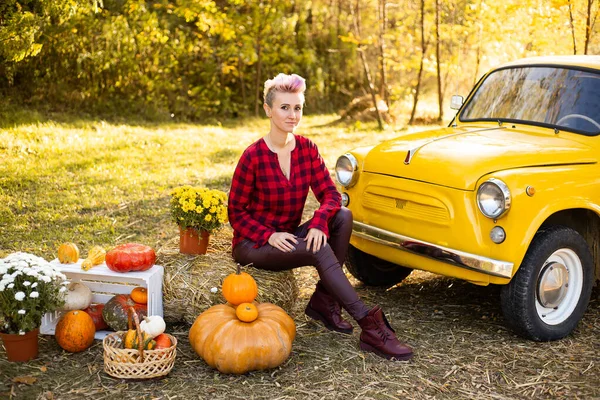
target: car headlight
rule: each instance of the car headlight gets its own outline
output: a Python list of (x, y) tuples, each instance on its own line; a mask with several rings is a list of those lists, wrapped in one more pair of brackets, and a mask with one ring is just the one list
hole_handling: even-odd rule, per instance
[(356, 182), (358, 178), (358, 163), (355, 157), (352, 154), (348, 153), (339, 157), (336, 163), (335, 169), (336, 177), (339, 183), (343, 186), (347, 188), (353, 186)]
[(477, 195), (477, 204), (480, 211), (487, 217), (493, 219), (497, 219), (509, 210), (511, 203), (511, 198), (510, 191), (507, 185), (499, 179), (491, 178), (485, 182), (479, 187)]

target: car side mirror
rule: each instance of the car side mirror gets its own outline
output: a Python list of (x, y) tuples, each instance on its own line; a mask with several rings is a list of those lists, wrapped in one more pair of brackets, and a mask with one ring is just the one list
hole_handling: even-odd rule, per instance
[(453, 95), (451, 98), (450, 108), (455, 110), (459, 110), (462, 106), (464, 102), (464, 98), (462, 96), (458, 95)]

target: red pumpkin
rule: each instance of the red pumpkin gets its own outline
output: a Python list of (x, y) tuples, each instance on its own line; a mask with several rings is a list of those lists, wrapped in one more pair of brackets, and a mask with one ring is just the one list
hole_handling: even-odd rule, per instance
[(105, 305), (102, 314), (104, 320), (108, 325), (111, 328), (116, 331), (124, 331), (128, 330), (128, 311), (132, 306), (138, 316), (139, 320), (143, 320), (146, 315), (147, 317), (147, 305), (136, 303), (129, 295), (119, 294), (110, 299)]
[(114, 271), (123, 273), (133, 271), (144, 271), (149, 269), (153, 266), (156, 259), (155, 251), (150, 247), (142, 244), (134, 243), (129, 243), (117, 246), (106, 253), (106, 257), (105, 262), (108, 268)]
[(171, 341), (167, 334), (163, 333), (153, 338), (156, 343), (155, 349), (163, 349), (171, 347)]
[(102, 314), (104, 308), (104, 304), (92, 304), (87, 308), (82, 311), (84, 311), (91, 316), (95, 326), (96, 331), (105, 330), (109, 328), (109, 327), (104, 320)]

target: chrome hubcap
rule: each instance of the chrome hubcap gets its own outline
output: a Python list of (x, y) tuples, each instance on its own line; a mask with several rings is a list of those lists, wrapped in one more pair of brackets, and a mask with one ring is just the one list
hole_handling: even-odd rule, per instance
[(556, 308), (563, 300), (567, 294), (569, 277), (568, 269), (562, 264), (558, 262), (548, 262), (542, 269), (538, 283), (538, 287), (537, 294), (538, 300), (543, 307), (550, 308)]

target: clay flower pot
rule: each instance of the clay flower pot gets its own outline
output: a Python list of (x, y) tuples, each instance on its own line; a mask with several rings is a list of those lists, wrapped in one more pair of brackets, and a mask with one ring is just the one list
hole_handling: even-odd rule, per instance
[(210, 236), (209, 232), (202, 230), (199, 231), (193, 228), (182, 229), (180, 226), (180, 252), (184, 254), (206, 254), (209, 242)]
[(24, 334), (25, 335), (0, 333), (0, 337), (5, 347), (8, 361), (24, 362), (36, 358), (38, 354), (38, 339), (39, 329), (35, 329)]

